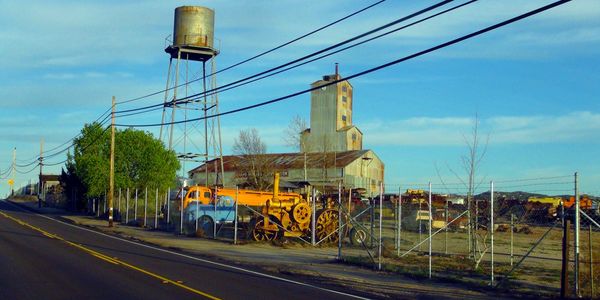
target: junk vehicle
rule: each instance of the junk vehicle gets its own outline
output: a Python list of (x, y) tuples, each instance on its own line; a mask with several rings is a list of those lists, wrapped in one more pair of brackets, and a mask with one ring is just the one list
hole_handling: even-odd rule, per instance
[[(310, 236), (312, 209), (307, 198), (297, 193), (279, 193), (279, 174), (275, 172), (273, 192), (256, 191), (252, 190), (214, 189), (202, 186), (190, 186), (185, 192), (183, 208), (189, 212), (187, 220), (195, 225), (195, 219), (199, 217), (200, 224), (207, 224), (209, 219), (215, 220), (223, 216), (225, 212), (232, 210), (223, 201), (230, 200), (235, 206), (235, 198), (239, 205), (248, 206), (260, 213), (248, 217), (244, 216), (244, 219), (249, 219), (248, 226), (249, 237), (257, 241), (278, 239), (284, 237)], [(319, 241), (324, 239), (324, 242), (334, 242), (338, 240), (338, 234), (334, 234), (338, 227), (338, 211), (332, 202), (321, 205), (316, 213), (315, 236)], [(232, 222), (235, 218), (234, 213), (229, 213), (221, 222)], [(221, 205), (222, 209), (218, 209), (215, 216), (215, 202), (210, 200), (216, 196), (217, 200), (217, 208)], [(197, 209), (203, 208), (205, 213), (191, 214)]]
[[(198, 201), (194, 201), (188, 204), (184, 211), (184, 231), (189, 234), (190, 233), (197, 232), (196, 229), (205, 237), (214, 237), (214, 225), (221, 225), (234, 223), (235, 219), (235, 202), (232, 197), (225, 195), (218, 195), (216, 205), (214, 203), (204, 204)], [(196, 220), (198, 223), (196, 226)]]

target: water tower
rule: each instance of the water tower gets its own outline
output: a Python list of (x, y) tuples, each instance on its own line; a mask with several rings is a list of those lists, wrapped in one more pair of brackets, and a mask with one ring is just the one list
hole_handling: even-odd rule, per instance
[[(211, 159), (222, 157), (222, 150), (219, 118), (205, 118), (218, 113), (218, 98), (216, 93), (206, 92), (216, 88), (216, 69), (215, 58), (219, 52), (214, 45), (214, 11), (206, 7), (194, 6), (182, 6), (175, 9), (174, 18), (174, 27), (172, 39), (165, 39), (168, 45), (164, 51), (170, 55), (164, 99), (164, 105), (161, 124), (170, 124), (161, 126), (159, 137), (163, 141), (168, 141), (168, 147), (176, 152), (182, 164), (182, 176), (186, 177), (186, 162), (190, 161), (207, 163)], [(204, 120), (180, 124), (176, 127), (173, 122), (182, 121), (205, 116)], [(214, 170), (219, 170), (220, 174), (216, 174), (215, 178), (223, 178), (222, 158), (219, 167), (214, 165)], [(215, 184), (220, 182), (209, 182), (209, 175), (207, 171), (204, 185)], [(207, 63), (210, 63), (210, 73), (207, 74)], [(189, 99), (188, 95), (201, 94)]]

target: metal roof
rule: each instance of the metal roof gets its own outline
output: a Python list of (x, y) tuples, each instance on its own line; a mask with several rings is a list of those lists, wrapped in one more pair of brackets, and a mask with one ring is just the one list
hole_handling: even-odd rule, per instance
[[(361, 157), (371, 150), (350, 150), (352, 151), (330, 152), (316, 152), (306, 153), (307, 159), (307, 165), (312, 166), (321, 166), (325, 165), (329, 166), (344, 167)], [(304, 153), (274, 153), (272, 154), (266, 154), (258, 155), (258, 159), (269, 161), (275, 169), (302, 169), (304, 166)], [(223, 167), (225, 172), (234, 171), (240, 163), (244, 156), (242, 155), (229, 155), (223, 157)], [(207, 162), (209, 172), (215, 172), (215, 166), (221, 165), (218, 158)], [(195, 173), (206, 172), (205, 163), (187, 172), (191, 175)]]

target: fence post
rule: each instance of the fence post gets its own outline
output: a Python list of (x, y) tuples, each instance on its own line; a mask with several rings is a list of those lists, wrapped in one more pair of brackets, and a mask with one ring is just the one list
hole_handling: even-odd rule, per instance
[(198, 231), (198, 224), (199, 210), (199, 206), (200, 202), (198, 198), (199, 196), (199, 192), (197, 192), (196, 195), (196, 203), (195, 220), (195, 228), (196, 234)]
[(135, 191), (135, 196), (134, 213), (134, 221), (135, 219), (137, 224), (137, 218), (138, 202), (138, 188), (136, 188)]
[(574, 287), (575, 296), (579, 298), (579, 261), (580, 245), (579, 241), (580, 227), (580, 203), (578, 187), (578, 174), (576, 171), (574, 174), (574, 181), (575, 203), (575, 234), (574, 239), (575, 237), (574, 244), (574, 278), (575, 282)]
[(444, 254), (448, 255), (448, 230), (449, 214), (448, 216), (449, 210), (449, 206), (448, 204), (449, 200), (447, 199), (445, 199), (445, 209), (444, 213), (445, 217), (445, 225), (444, 223), (445, 229), (445, 233), (444, 250)]
[(515, 214), (511, 213), (510, 233), (510, 265), (512, 268), (514, 261), (514, 231), (515, 227), (514, 226), (514, 215)]
[(382, 249), (383, 243), (382, 230), (382, 226), (383, 210), (382, 212), (383, 206), (383, 182), (380, 182), (379, 204), (379, 233), (378, 254), (378, 270), (382, 270), (382, 262), (381, 264), (382, 258)]
[(590, 288), (590, 298), (594, 298), (594, 277), (593, 262), (593, 258), (592, 237), (592, 225), (590, 222), (589, 227), (589, 236), (588, 240), (589, 250), (589, 268)]
[[(213, 205), (214, 211), (214, 216), (218, 215), (217, 214), (217, 202), (218, 188), (219, 187), (215, 186), (214, 201), (214, 207)], [(217, 220), (213, 220), (213, 239), (217, 239)]]
[(397, 254), (398, 258), (400, 256), (401, 240), (401, 232), (402, 228), (401, 224), (402, 218), (402, 194), (400, 186), (399, 189), (398, 208), (398, 217), (397, 215), (398, 223), (398, 235), (397, 250)]
[(121, 188), (119, 188), (118, 205), (119, 221), (122, 222), (122, 218), (121, 201)]
[(239, 188), (240, 187), (236, 186), (235, 209), (234, 228), (234, 245), (237, 244), (238, 226), (238, 198)]
[[(183, 234), (183, 227), (184, 209), (184, 188), (182, 185), (181, 189), (180, 206), (179, 205), (180, 211), (180, 234)], [(197, 204), (196, 206), (198, 206)]]
[(569, 234), (570, 230), (569, 226), (570, 220), (566, 217), (563, 224), (562, 250), (562, 254), (561, 277), (561, 288), (560, 295), (561, 299), (565, 299), (567, 297), (569, 288), (568, 272), (569, 264), (569, 239), (570, 241)]
[(316, 244), (316, 235), (315, 231), (316, 223), (316, 199), (315, 190), (312, 186), (311, 188), (312, 192), (311, 194), (312, 204), (312, 211), (311, 230), (311, 242), (314, 247)]
[(370, 247), (373, 247), (374, 241), (374, 237), (375, 211), (375, 200), (371, 193), (369, 196), (370, 196), (369, 202), (370, 206), (370, 244), (369, 242)]
[(429, 193), (428, 197), (429, 215), (429, 277), (431, 280), (432, 274), (432, 241), (433, 237), (432, 236), (432, 221), (433, 217), (432, 208), (432, 185), (430, 181), (429, 184)]
[(126, 215), (125, 224), (128, 224), (129, 222), (129, 203), (130, 191), (128, 187), (126, 190)]
[(166, 218), (167, 228), (168, 228), (170, 221), (170, 188), (168, 188), (167, 193), (165, 198), (167, 210), (167, 214)]
[(489, 228), (491, 235), (491, 281), (490, 285), (492, 285), (493, 287), (494, 281), (494, 184), (492, 180), (490, 183), (490, 191), (491, 189), (490, 196), (490, 228)]
[(147, 225), (147, 197), (148, 189), (146, 185), (145, 189), (144, 206), (144, 221), (143, 223), (145, 228)]
[(156, 188), (155, 205), (155, 213), (154, 224), (154, 228), (157, 229), (158, 227), (158, 198), (159, 190), (160, 189)]
[(338, 254), (337, 259), (340, 260), (342, 259), (342, 237), (343, 239), (342, 230), (342, 203), (341, 186), (341, 182), (338, 182)]
[(422, 243), (420, 242), (424, 241), (422, 239), (422, 221), (420, 215), (420, 213), (422, 209), (422, 202), (420, 198), (419, 200), (419, 206), (417, 214), (418, 219), (419, 237), (419, 254), (421, 254), (422, 250)]

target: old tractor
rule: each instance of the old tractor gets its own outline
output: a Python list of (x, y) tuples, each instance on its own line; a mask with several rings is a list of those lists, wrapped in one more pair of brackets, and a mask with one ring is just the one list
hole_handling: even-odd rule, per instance
[[(312, 209), (307, 199), (311, 195), (307, 195), (306, 198), (299, 194), (279, 194), (279, 174), (276, 173), (274, 179), (274, 190), (271, 198), (267, 200), (262, 208), (262, 216), (253, 219), (250, 224), (250, 231), (251, 238), (258, 241), (273, 240), (283, 237), (305, 237), (310, 235), (311, 225)], [(338, 235), (334, 234), (338, 228), (338, 212), (332, 205), (326, 204), (317, 214), (315, 228), (315, 235), (318, 240), (326, 240), (323, 242), (334, 242), (338, 240)]]
[[(217, 189), (201, 186), (194, 186), (188, 187), (183, 198), (183, 208), (189, 210), (187, 206), (193, 206), (193, 210), (201, 207), (213, 205), (215, 197), (230, 197), (237, 200), (237, 204), (250, 207), (255, 211), (259, 211), (261, 215), (251, 217), (247, 227), (249, 237), (257, 241), (266, 241), (278, 239), (284, 237), (305, 237), (310, 235), (311, 229), (312, 209), (308, 200), (310, 195), (303, 196), (297, 193), (279, 193), (279, 174), (275, 172), (274, 179), (274, 192), (229, 189), (225, 188)], [(319, 241), (325, 239), (323, 242), (334, 242), (338, 240), (338, 234), (334, 234), (338, 227), (338, 212), (333, 201), (327, 201), (320, 205), (316, 215), (315, 235)], [(208, 214), (204, 215), (200, 213), (196, 217), (212, 221), (212, 216)], [(180, 193), (177, 198), (181, 199)]]

